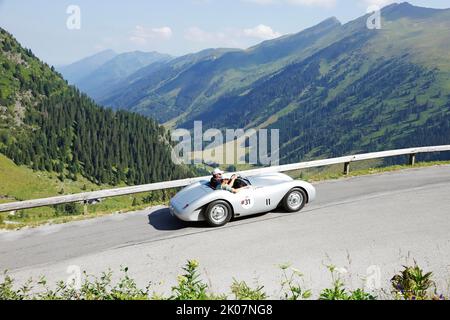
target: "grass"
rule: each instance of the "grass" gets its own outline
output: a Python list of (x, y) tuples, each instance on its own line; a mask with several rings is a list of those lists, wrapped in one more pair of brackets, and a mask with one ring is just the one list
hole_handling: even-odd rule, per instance
[(5, 200), (22, 200), (46, 197), (57, 193), (56, 188), (57, 188), (53, 181), (47, 178), (44, 173), (36, 173), (32, 170), (25, 167), (16, 166), (12, 161), (3, 155), (0, 154), (0, 201)]
[[(114, 213), (121, 213), (144, 209), (155, 205), (166, 204), (170, 196), (174, 194), (176, 190), (167, 190), (162, 192), (136, 194), (131, 196), (123, 196), (106, 199), (98, 204), (88, 206), (88, 211), (85, 215), (83, 205), (79, 204), (68, 208), (58, 207), (45, 207), (18, 211), (13, 213), (0, 213), (0, 229), (12, 230), (27, 227), (35, 227), (47, 223), (55, 224), (97, 217)], [(97, 185), (78, 175), (77, 181), (67, 179), (60, 181), (55, 173), (35, 171), (25, 166), (18, 166), (5, 156), (0, 153), (0, 203), (4, 203), (86, 192), (112, 188), (110, 185)]]
[[(80, 204), (76, 204), (77, 209), (73, 213), (62, 210), (58, 212), (54, 207), (47, 207), (23, 210), (16, 212), (14, 216), (0, 213), (0, 229), (11, 230), (17, 230), (26, 227), (36, 227), (48, 224), (59, 224), (96, 218), (113, 214), (123, 214), (139, 210), (143, 210), (158, 205), (167, 205), (168, 201), (164, 199), (143, 203), (142, 202), (150, 193), (138, 194), (132, 196), (125, 196), (106, 199), (101, 203), (87, 206), (87, 213), (84, 213), (84, 207)], [(134, 199), (137, 199), (139, 205), (133, 205)]]

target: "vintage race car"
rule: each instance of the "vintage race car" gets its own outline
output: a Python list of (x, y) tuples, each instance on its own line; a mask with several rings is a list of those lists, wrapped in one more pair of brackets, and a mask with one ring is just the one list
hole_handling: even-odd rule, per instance
[(239, 176), (233, 187), (240, 190), (236, 194), (223, 190), (214, 190), (208, 181), (201, 181), (184, 188), (171, 199), (170, 204), (170, 211), (172, 215), (184, 221), (206, 221), (210, 226), (217, 227), (225, 225), (234, 217), (240, 217), (268, 212), (272, 211), (280, 207), (289, 212), (296, 212), (301, 210), (308, 203), (314, 200), (316, 196), (315, 188), (309, 183), (298, 180), (294, 180), (290, 177), (281, 173), (270, 173), (247, 177)]

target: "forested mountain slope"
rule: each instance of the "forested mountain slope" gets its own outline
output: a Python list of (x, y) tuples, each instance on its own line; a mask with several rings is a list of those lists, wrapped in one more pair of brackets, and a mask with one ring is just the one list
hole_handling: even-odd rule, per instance
[(139, 115), (126, 112), (117, 112), (99, 107), (88, 97), (69, 85), (54, 69), (37, 59), (30, 50), (24, 49), (6, 30), (0, 29), (0, 151), (18, 164), (25, 164), (37, 170), (55, 171), (72, 179), (76, 179), (78, 175), (82, 175), (94, 182), (99, 183), (117, 184), (121, 182), (136, 184), (180, 178), (192, 174), (187, 168), (175, 165), (171, 160), (171, 151), (168, 133), (157, 122)]

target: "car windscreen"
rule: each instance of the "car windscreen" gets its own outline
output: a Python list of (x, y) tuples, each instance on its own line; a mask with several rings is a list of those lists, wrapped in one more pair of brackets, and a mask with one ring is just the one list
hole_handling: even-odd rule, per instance
[(251, 184), (251, 182), (246, 178), (241, 176), (237, 178), (234, 185), (236, 189), (237, 188), (240, 188), (248, 186), (252, 185)]

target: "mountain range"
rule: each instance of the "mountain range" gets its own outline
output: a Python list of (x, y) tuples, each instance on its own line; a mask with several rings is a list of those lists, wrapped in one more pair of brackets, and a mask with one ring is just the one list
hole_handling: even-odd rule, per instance
[(202, 120), (205, 128), (280, 128), (281, 158), (283, 163), (328, 156), (337, 156), (352, 152), (366, 152), (391, 148), (450, 143), (450, 10), (424, 8), (405, 3), (388, 5), (381, 11), (382, 29), (367, 29), (368, 14), (342, 25), (336, 18), (328, 19), (315, 26), (298, 33), (267, 41), (248, 49), (211, 49), (165, 61), (152, 63), (130, 74), (95, 96), (96, 101), (115, 110), (123, 109), (152, 117), (170, 127), (192, 128), (194, 120)]
[(82, 91), (94, 99), (97, 99), (108, 93), (115, 85), (135, 72), (148, 65), (155, 63), (161, 63), (169, 61), (172, 57), (169, 55), (156, 52), (149, 52), (135, 51), (118, 54), (111, 50), (106, 50), (86, 58), (72, 64), (58, 68), (58, 69), (70, 83), (76, 86)]

